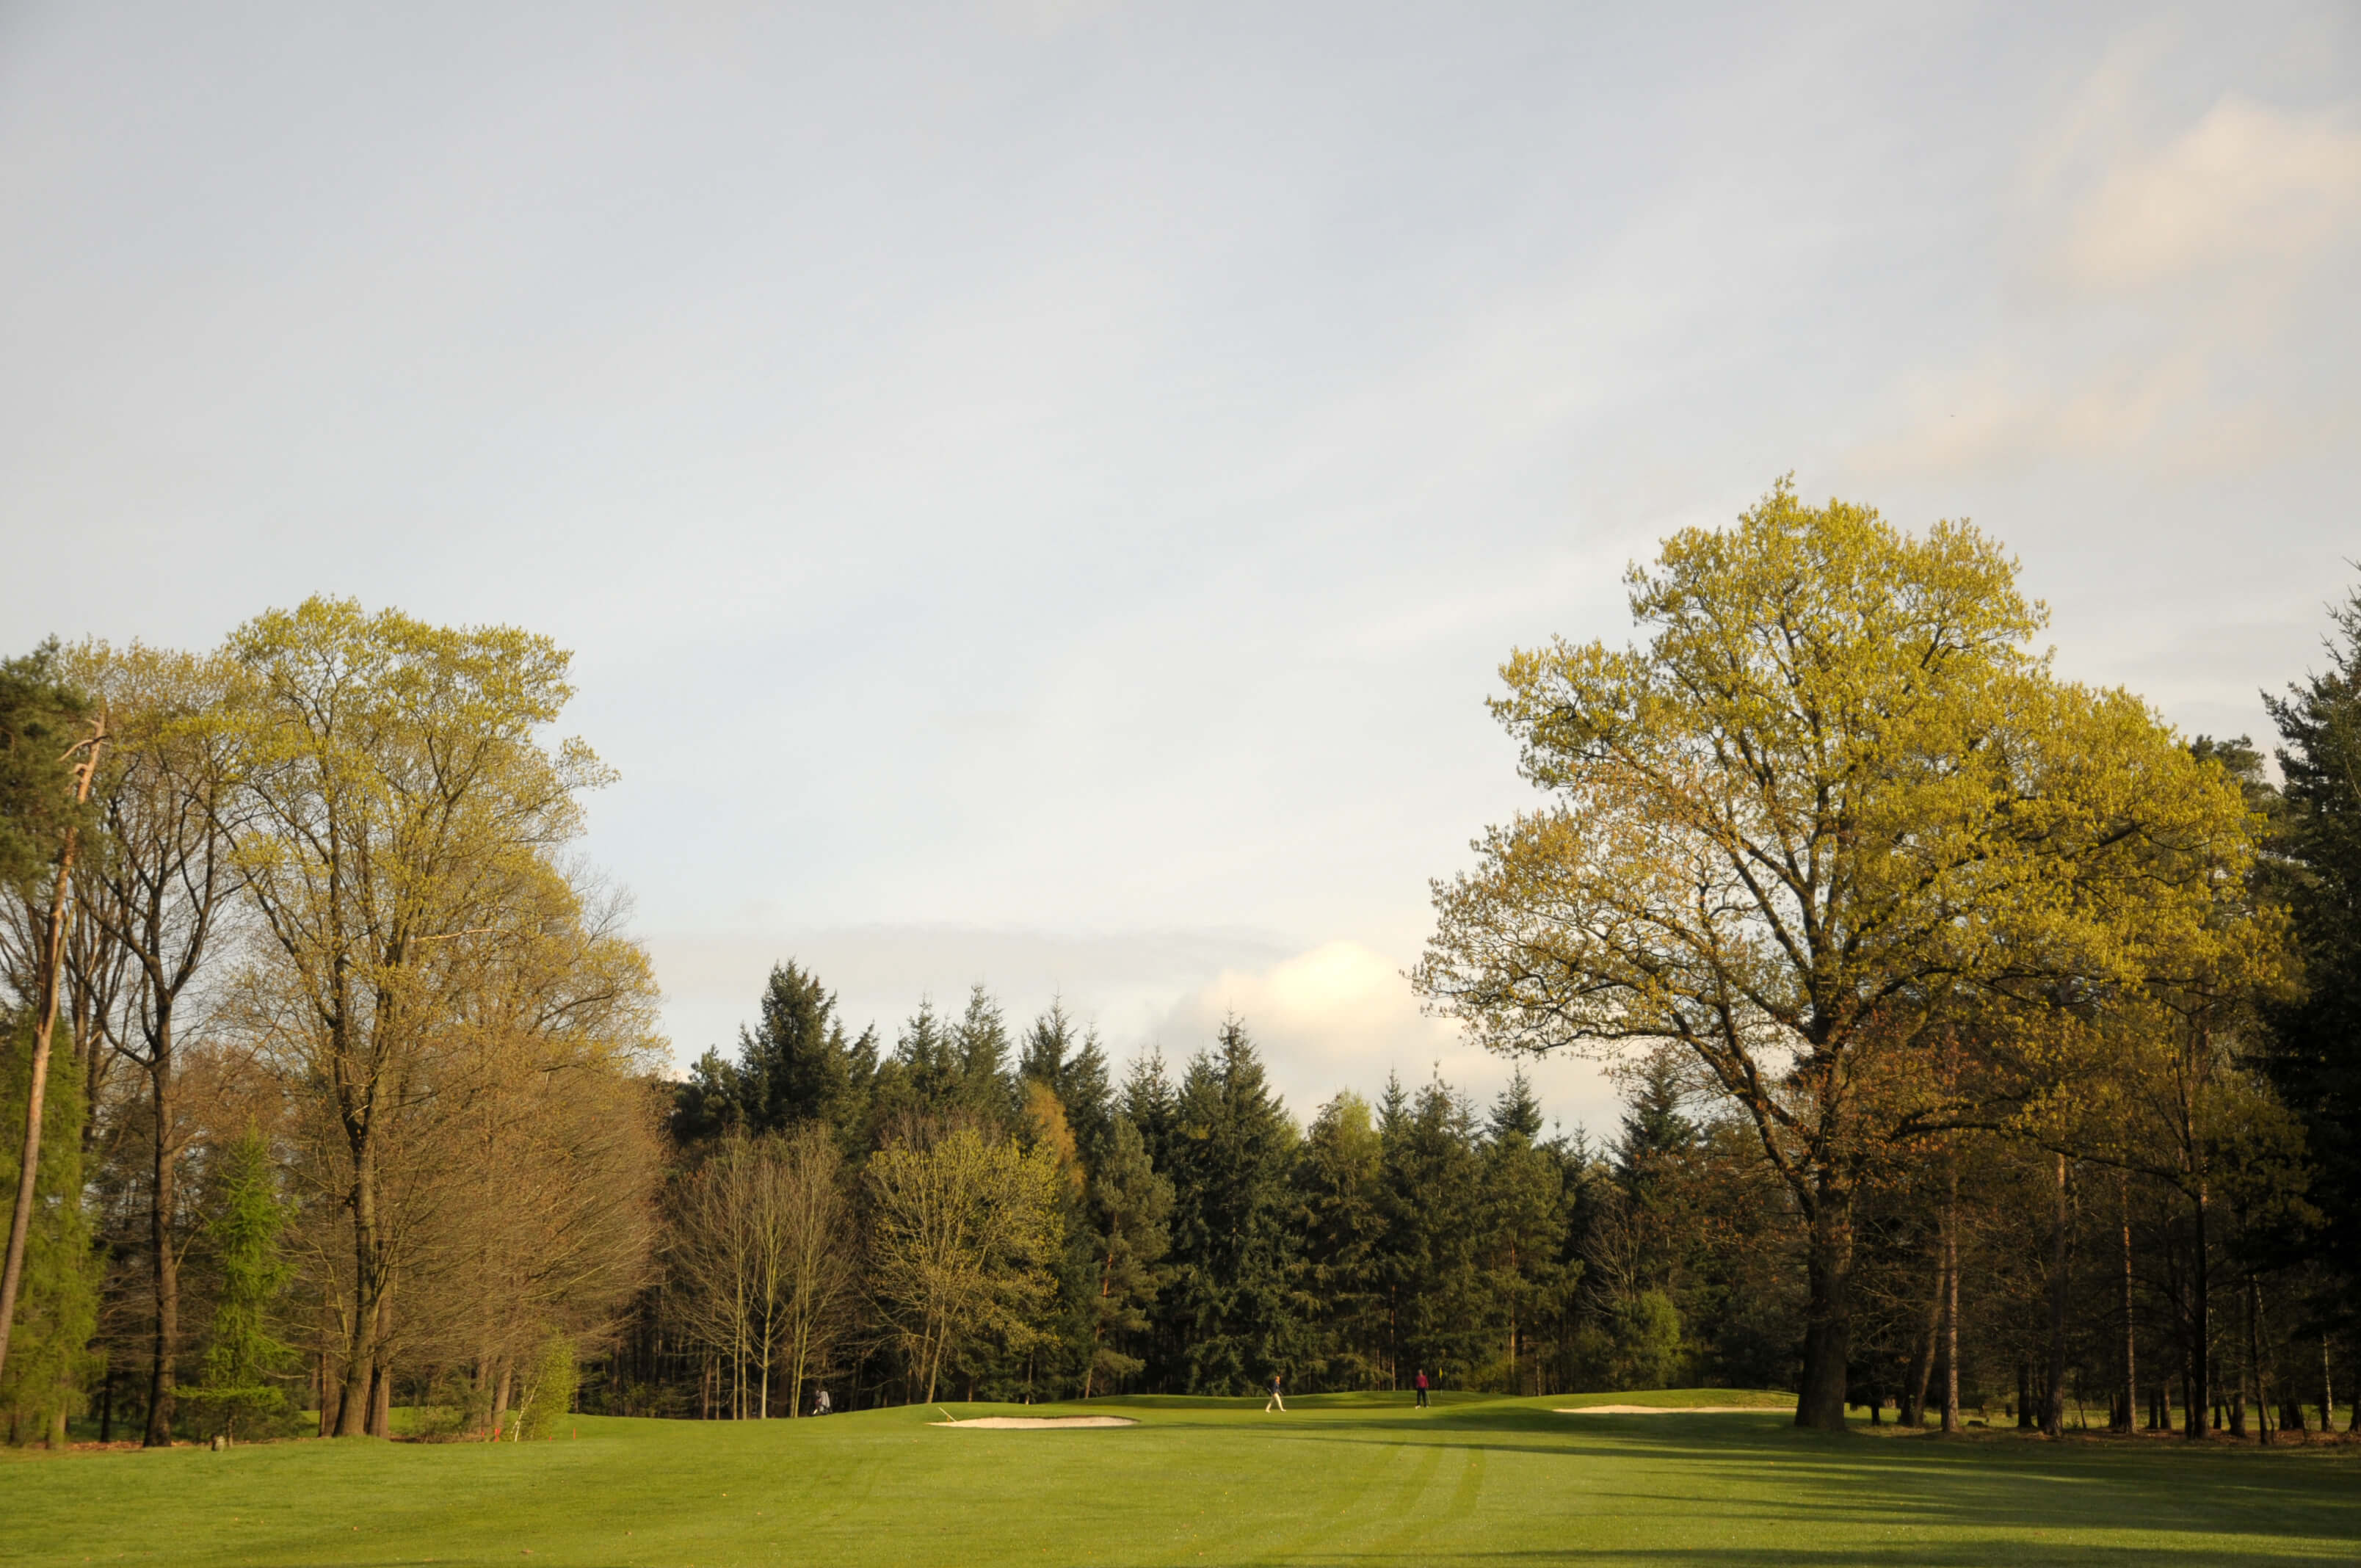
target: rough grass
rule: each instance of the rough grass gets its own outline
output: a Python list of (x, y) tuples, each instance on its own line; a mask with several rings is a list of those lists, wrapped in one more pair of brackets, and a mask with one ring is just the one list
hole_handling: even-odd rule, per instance
[[(1267, 1417), (1259, 1400), (1124, 1399), (1021, 1411), (1121, 1410), (1142, 1424), (1115, 1430), (1001, 1431), (939, 1428), (931, 1407), (739, 1425), (579, 1418), (577, 1437), (517, 1446), (302, 1441), (231, 1449), (31, 1456), (0, 1465), (0, 1562), (232, 1563), (895, 1564), (1647, 1564), (1653, 1565), (2091, 1563), (2293, 1565), (2361, 1561), (2361, 1447), (2191, 1449), (2163, 1439), (2040, 1442), (1999, 1433), (1961, 1440), (1798, 1432), (1781, 1401), (1763, 1414), (1567, 1417), (1550, 1410), (1573, 1399), (1510, 1400), (1445, 1393), (1425, 1412), (1403, 1396), (1306, 1397)], [(1731, 1390), (1598, 1397), (1610, 1402), (1737, 1403)], [(1019, 1407), (951, 1405), (953, 1414), (1020, 1413)]]

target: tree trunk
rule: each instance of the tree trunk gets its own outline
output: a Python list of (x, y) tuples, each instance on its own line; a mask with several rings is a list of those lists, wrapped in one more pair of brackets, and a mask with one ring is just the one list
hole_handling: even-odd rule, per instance
[(2129, 1221), (2127, 1176), (2118, 1173), (2121, 1260), (2118, 1308), (2122, 1320), (2121, 1417), (2110, 1429), (2127, 1435), (2136, 1430), (2137, 1392), (2136, 1329), (2134, 1314), (2132, 1233)]
[(2184, 1429), (2187, 1438), (2199, 1441), (2208, 1436), (2212, 1387), (2209, 1373), (2210, 1338), (2209, 1218), (2207, 1194), (2202, 1182), (2191, 1195), (2194, 1235), (2185, 1379), (2187, 1398)]
[(1948, 1165), (1946, 1203), (1944, 1221), (1944, 1378), (1940, 1430), (1946, 1434), (1956, 1435), (1961, 1431), (1959, 1376), (1959, 1314), (1958, 1183), (1957, 1154), (1953, 1150)]
[(175, 1202), (175, 1162), (172, 1157), (170, 1121), (173, 1112), (170, 1020), (168, 1007), (160, 1011), (148, 1064), (154, 1124), (151, 1149), (150, 1242), (154, 1270), (152, 1283), (155, 1321), (151, 1354), (150, 1398), (142, 1444), (150, 1447), (170, 1446), (175, 1409), (176, 1359), (178, 1342), (178, 1260), (170, 1232)]
[[(0, 1373), (5, 1371), (32, 1216), (43, 1124), (46, 1081), (60, 996), (67, 905), (78, 840), (77, 829), (70, 824), (63, 838), (38, 979), (35, 1030), (28, 1080), (26, 1122), (14, 1207), (0, 1276)], [(87, 803), (104, 733), (103, 723), (90, 743), (90, 753), (78, 769), (77, 802)]]
[(1898, 1423), (1916, 1429), (1923, 1426), (1923, 1416), (1938, 1351), (1945, 1287), (1949, 1272), (1938, 1247), (1937, 1280), (1926, 1311), (1914, 1364), (1902, 1394), (1902, 1405), (1898, 1414)]
[(351, 1196), (356, 1266), (355, 1304), (345, 1358), (345, 1375), (336, 1436), (365, 1435), (371, 1409), (372, 1376), (378, 1362), (377, 1338), (383, 1292), (374, 1163), (374, 1140), (365, 1124), (354, 1136), (355, 1176)]
[(1817, 1187), (1807, 1264), (1809, 1300), (1795, 1425), (1841, 1432), (1845, 1428), (1850, 1344), (1849, 1277), (1850, 1262), (1850, 1191), (1824, 1178)]
[(2017, 1402), (2015, 1423), (2018, 1430), (2031, 1430), (2036, 1425), (2032, 1387), (2032, 1374), (2029, 1363), (2021, 1360), (2016, 1364)]
[(2041, 1423), (2043, 1434), (2054, 1440), (2061, 1436), (2066, 1359), (2069, 1245), (2069, 1173), (2066, 1157), (2061, 1153), (2055, 1157), (2055, 1206), (2050, 1292), (2048, 1366)]
[(2329, 1343), (2324, 1333), (2321, 1339), (2321, 1429), (2323, 1434), (2334, 1432), (2334, 1397)]
[(391, 1368), (381, 1361), (373, 1367), (368, 1435), (382, 1438), (390, 1438), (390, 1416)]
[(2270, 1390), (2262, 1351), (2263, 1312), (2257, 1277), (2250, 1268), (2246, 1276), (2247, 1359), (2249, 1373), (2254, 1387), (2258, 1442), (2268, 1446), (2272, 1441), (2273, 1424), (2269, 1401)]

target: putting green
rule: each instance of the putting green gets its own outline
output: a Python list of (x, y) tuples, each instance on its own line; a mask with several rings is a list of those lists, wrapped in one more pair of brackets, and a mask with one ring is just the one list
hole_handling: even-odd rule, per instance
[[(1123, 1414), (1140, 1424), (1120, 1429), (947, 1430), (931, 1406), (757, 1424), (579, 1419), (578, 1436), (524, 1446), (305, 1442), (231, 1449), (25, 1456), (0, 1466), (0, 1562), (231, 1563), (886, 1564), (1495, 1563), (1784, 1564), (2326, 1564), (2361, 1561), (2361, 1448), (2189, 1450), (2169, 1439), (2045, 1444), (2004, 1434), (1947, 1443), (1929, 1437), (1797, 1432), (1779, 1405), (1760, 1414), (1565, 1415), (1574, 1399), (1512, 1400), (1445, 1394), (1422, 1412), (1404, 1396), (1308, 1397), (1265, 1416), (1259, 1400), (1122, 1399), (1064, 1407), (949, 1406), (952, 1416)], [(1749, 1402), (1726, 1389), (1592, 1400), (1702, 1405)]]

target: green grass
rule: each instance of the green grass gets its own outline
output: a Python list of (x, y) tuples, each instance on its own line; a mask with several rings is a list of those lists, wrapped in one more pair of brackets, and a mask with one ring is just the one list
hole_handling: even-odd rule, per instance
[[(1136, 1429), (1054, 1431), (943, 1430), (933, 1409), (881, 1410), (788, 1423), (690, 1423), (580, 1418), (578, 1437), (523, 1445), (299, 1442), (231, 1449), (29, 1456), (0, 1465), (0, 1562), (302, 1564), (422, 1563), (604, 1564), (1852, 1564), (1878, 1568), (1984, 1563), (2317, 1564), (2361, 1561), (2361, 1448), (2189, 1450), (2170, 1440), (2066, 1442), (1797, 1432), (1781, 1403), (1761, 1415), (1590, 1416), (1553, 1413), (1574, 1399), (1510, 1400), (1447, 1393), (1422, 1412), (1404, 1396), (1307, 1397), (1268, 1417), (1257, 1400), (1102, 1399), (1088, 1409), (1137, 1417)], [(1712, 1390), (1598, 1397), (1598, 1402), (1738, 1403), (1747, 1396)], [(955, 1414), (1021, 1413), (1009, 1407), (951, 1406)]]

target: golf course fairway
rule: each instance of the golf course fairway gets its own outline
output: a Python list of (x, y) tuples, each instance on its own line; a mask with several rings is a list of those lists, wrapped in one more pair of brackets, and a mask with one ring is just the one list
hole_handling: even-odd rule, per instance
[[(1405, 1395), (1309, 1397), (1266, 1416), (1258, 1400), (1104, 1399), (1085, 1406), (905, 1408), (793, 1421), (708, 1423), (580, 1418), (555, 1441), (523, 1444), (334, 1442), (12, 1457), (0, 1464), (0, 1562), (231, 1563), (866, 1564), (2323, 1564), (2361, 1562), (2361, 1447), (2187, 1449), (2166, 1439), (2043, 1442), (1995, 1432), (1948, 1442), (1927, 1435), (1798, 1432), (1782, 1403), (1757, 1413), (1569, 1414), (1581, 1402), (1716, 1405), (1752, 1401), (1726, 1389), (1533, 1400), (1447, 1394), (1422, 1411)], [(943, 1427), (946, 1416), (1127, 1415), (1137, 1425), (1034, 1431)]]

